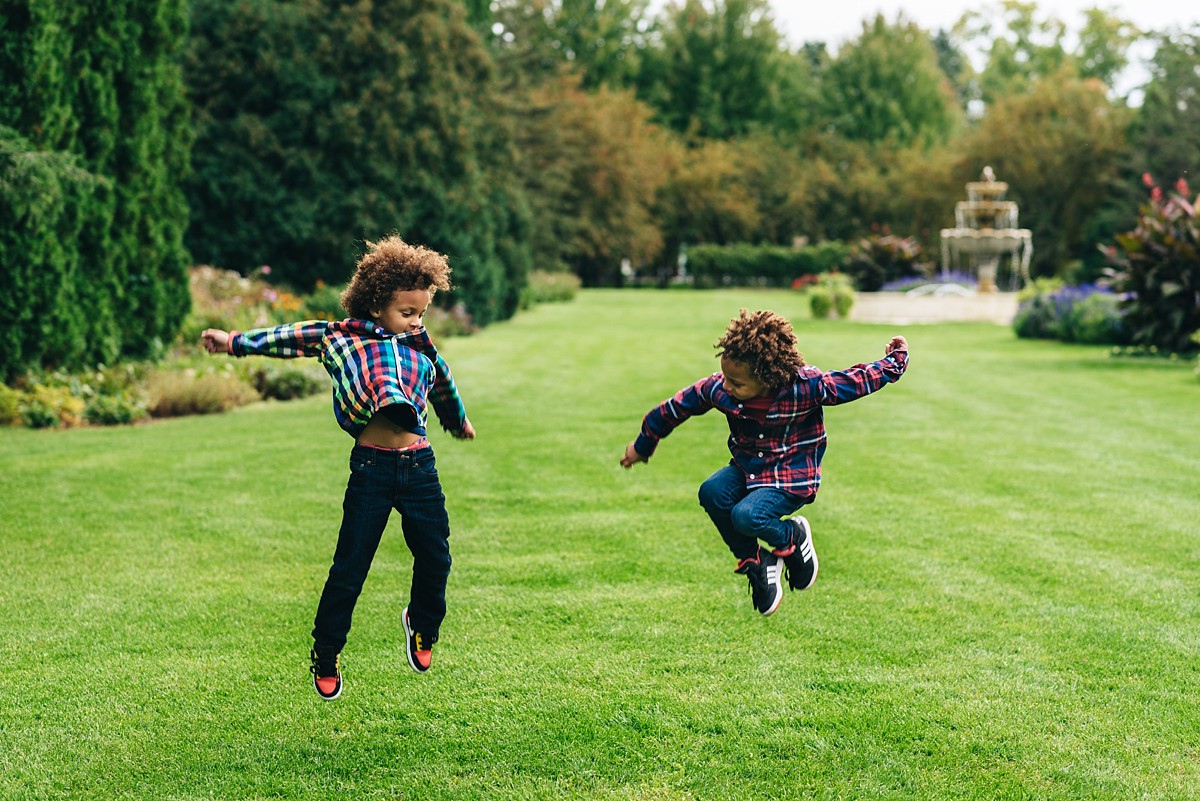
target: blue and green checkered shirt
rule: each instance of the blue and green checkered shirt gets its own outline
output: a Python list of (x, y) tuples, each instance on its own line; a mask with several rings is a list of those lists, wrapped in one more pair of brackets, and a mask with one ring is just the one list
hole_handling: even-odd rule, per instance
[(467, 415), (448, 366), (438, 352), (424, 327), (410, 333), (392, 334), (372, 322), (356, 318), (333, 322), (314, 320), (230, 333), (229, 352), (235, 356), (258, 355), (281, 358), (316, 357), (333, 379), (333, 410), (339, 426), (353, 437), (358, 438), (374, 414), (389, 406), (400, 404), (410, 407), (417, 424), (413, 429), (415, 434), (425, 435), (427, 398), (444, 429), (454, 434), (461, 432)]

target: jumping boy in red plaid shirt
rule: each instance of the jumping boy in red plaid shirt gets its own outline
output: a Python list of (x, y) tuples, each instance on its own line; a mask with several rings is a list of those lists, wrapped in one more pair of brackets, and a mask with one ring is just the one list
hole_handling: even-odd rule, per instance
[(620, 464), (626, 468), (649, 459), (660, 440), (688, 418), (715, 408), (728, 418), (731, 461), (700, 485), (699, 500), (738, 562), (735, 571), (748, 577), (753, 604), (763, 616), (775, 612), (783, 596), (781, 573), (785, 569), (791, 590), (811, 588), (817, 577), (818, 564), (808, 520), (794, 512), (814, 501), (820, 482), (820, 464), (826, 448), (823, 407), (853, 401), (901, 378), (908, 364), (908, 344), (902, 335), (891, 338), (882, 360), (827, 373), (805, 364), (789, 321), (769, 311), (748, 312), (743, 308), (717, 343), (722, 370), (683, 389), (645, 415), (640, 435), (627, 446)]
[(308, 321), (238, 333), (208, 328), (201, 336), (210, 353), (224, 352), (234, 356), (317, 357), (333, 380), (333, 409), (340, 427), (357, 440), (349, 459), (350, 471), (337, 546), (314, 621), (311, 657), (314, 689), (323, 700), (335, 700), (343, 690), (339, 656), (350, 630), (352, 614), (392, 509), (400, 512), (404, 539), (414, 558), (410, 602), (400, 615), (406, 635), (408, 662), (420, 674), (430, 669), (432, 650), (446, 612), (445, 589), (451, 566), (448, 519), (443, 495), (425, 426), (427, 398), (443, 427), (459, 440), (475, 438), (449, 369), (421, 323), (436, 290), (450, 290), (450, 267), (443, 255), (392, 236), (369, 245), (340, 301), (351, 318), (336, 322)]

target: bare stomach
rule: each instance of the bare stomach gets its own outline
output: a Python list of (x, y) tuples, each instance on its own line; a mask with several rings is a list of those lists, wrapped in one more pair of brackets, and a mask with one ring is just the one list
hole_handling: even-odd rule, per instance
[(364, 430), (356, 439), (359, 444), (389, 449), (400, 449), (408, 447), (423, 437), (396, 425), (387, 420), (382, 414), (376, 414), (371, 419)]

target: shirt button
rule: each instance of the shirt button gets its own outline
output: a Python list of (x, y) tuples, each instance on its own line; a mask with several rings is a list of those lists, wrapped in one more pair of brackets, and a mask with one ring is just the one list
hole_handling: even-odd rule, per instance
[(763, 457), (763, 452), (758, 452), (758, 457)]
[(764, 434), (760, 433), (758, 436), (759, 439), (762, 439), (764, 436)]
[(755, 474), (749, 474), (748, 478), (753, 479), (755, 478)]

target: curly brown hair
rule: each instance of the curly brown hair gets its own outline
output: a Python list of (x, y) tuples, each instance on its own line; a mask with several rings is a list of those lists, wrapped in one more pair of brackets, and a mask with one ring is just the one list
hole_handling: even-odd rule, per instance
[(795, 379), (796, 371), (805, 365), (803, 355), (797, 350), (795, 333), (789, 321), (771, 311), (761, 310), (751, 314), (744, 307), (737, 318), (733, 319), (722, 337), (713, 347), (720, 349), (717, 355), (746, 364), (755, 378), (771, 390), (777, 390)]
[(445, 256), (425, 247), (406, 243), (400, 236), (393, 234), (377, 242), (366, 241), (367, 251), (357, 262), (355, 273), (340, 298), (343, 307), (353, 318), (370, 319), (372, 311), (385, 307), (398, 290), (428, 289), (432, 292), (451, 289), (450, 277), (451, 269)]

